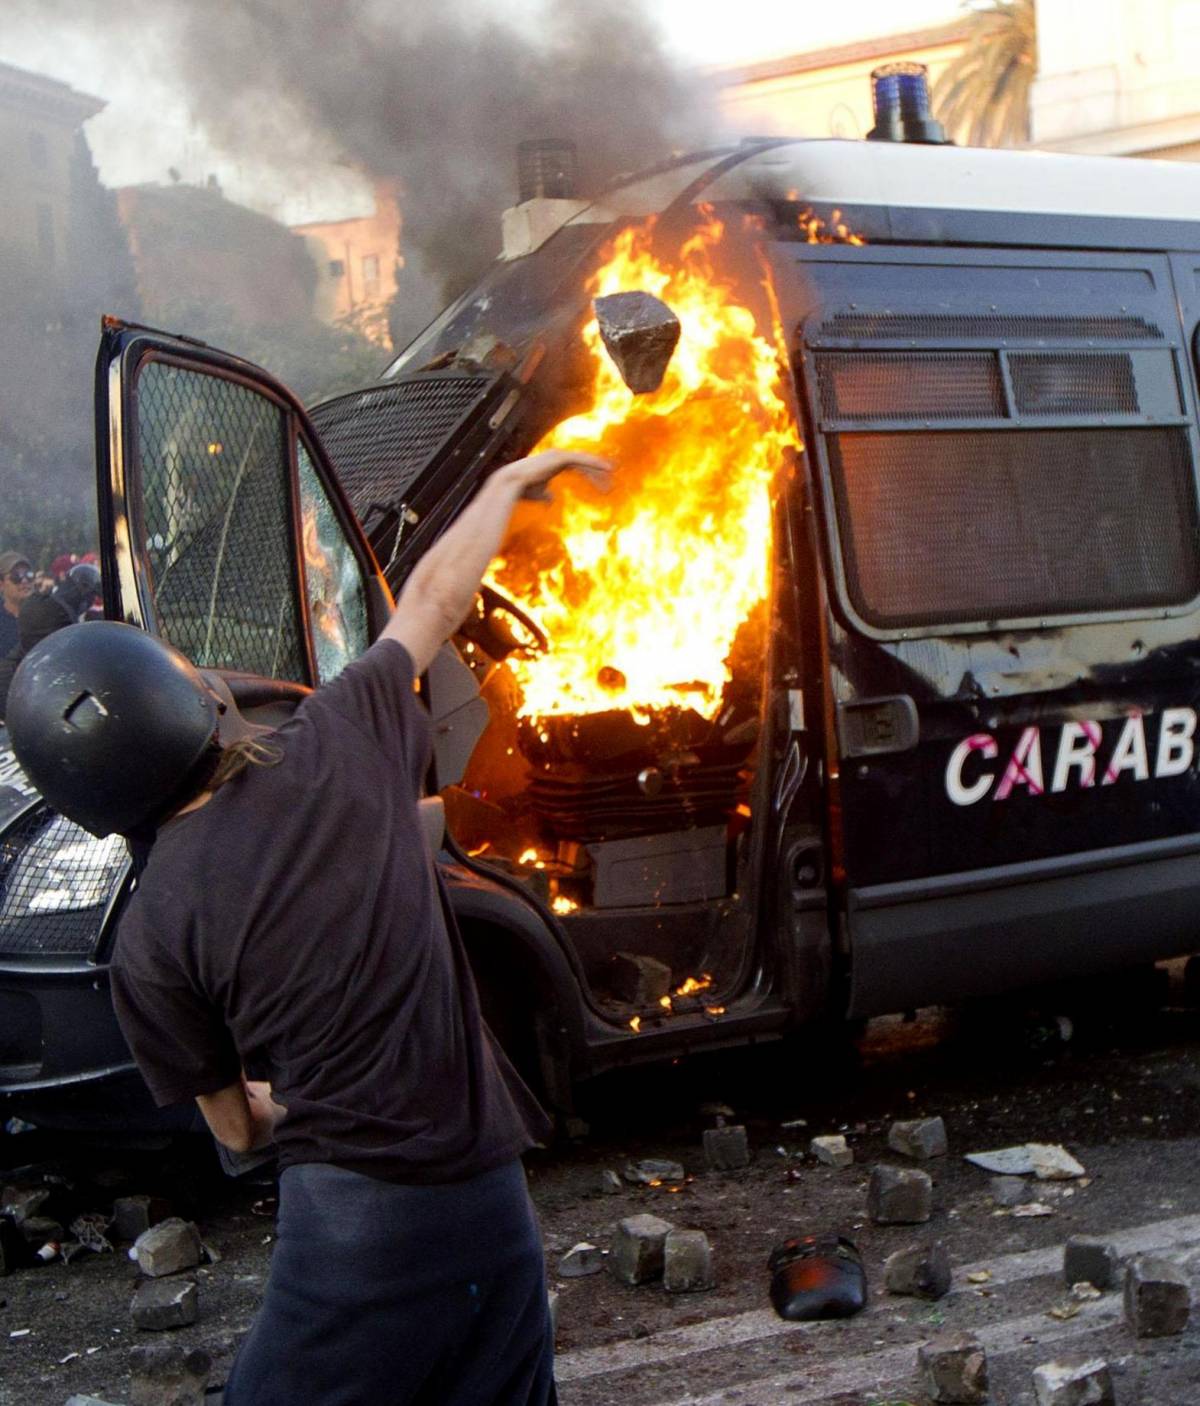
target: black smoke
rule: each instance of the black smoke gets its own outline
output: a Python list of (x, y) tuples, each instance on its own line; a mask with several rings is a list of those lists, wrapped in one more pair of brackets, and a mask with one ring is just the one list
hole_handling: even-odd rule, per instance
[(705, 136), (705, 107), (699, 83), (667, 58), (659, 33), (637, 0), (544, 0), (512, 21), (512, 8), (468, 0), (125, 0), (116, 6), (91, 0), (16, 0), (16, 6), (76, 28), (94, 26), (97, 42), (152, 45), (181, 86), (196, 122), (211, 143), (233, 158), (250, 153), (307, 187), (317, 159), (332, 155), (399, 192), (405, 225), (402, 320), (411, 325), (465, 287), (499, 250), (499, 212), (516, 197), (516, 148), (523, 139), (555, 136), (577, 142), (583, 190), (594, 192), (616, 174), (646, 166)]

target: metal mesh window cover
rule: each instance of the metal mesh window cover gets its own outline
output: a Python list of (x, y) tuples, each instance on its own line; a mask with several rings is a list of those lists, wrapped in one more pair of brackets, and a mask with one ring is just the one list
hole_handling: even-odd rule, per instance
[(824, 353), (817, 357), (819, 392), (825, 416), (837, 419), (921, 419), (1006, 418), (1007, 412), (997, 353)]
[(1129, 356), (1117, 353), (1072, 353), (1064, 355), (1044, 354), (1010, 354), (1008, 360), (1017, 412), (1024, 415), (1079, 415), (1136, 414), (1140, 408), (1132, 362)]
[(312, 409), (310, 415), (340, 481), (359, 519), (367, 523), (372, 504), (396, 505), (405, 500), (424, 469), (440, 454), (496, 383), (496, 377), (487, 375), (422, 373), (402, 382), (329, 401)]
[(290, 473), (285, 412), (267, 397), (244, 385), (201, 371), (151, 361), (142, 367), (137, 383), (137, 417), (146, 554), (151, 564), (159, 631), (201, 667), (229, 668), (304, 683), (309, 681), (299, 613), (298, 586), (294, 560)]
[(1163, 332), (1159, 327), (1138, 317), (979, 313), (952, 314), (870, 312), (836, 313), (821, 325), (820, 334), (826, 337), (865, 339), (917, 340), (958, 339), (985, 340), (1040, 339), (1163, 340)]
[(62, 816), (39, 806), (0, 836), (0, 953), (10, 956), (91, 955), (99, 936), (101, 924), (114, 890), (128, 871), (128, 858), (124, 843), (117, 835), (98, 840)]
[(1187, 602), (1200, 591), (1197, 551), (1197, 516), (1188, 438), (1181, 428), (1089, 429), (860, 433), (829, 438), (837, 512), (851, 600), (862, 617), (876, 627), (890, 628), (1134, 609)]

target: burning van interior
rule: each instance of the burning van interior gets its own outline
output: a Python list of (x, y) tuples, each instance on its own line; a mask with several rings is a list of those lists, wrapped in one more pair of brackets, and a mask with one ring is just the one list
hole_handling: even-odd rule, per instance
[[(720, 1019), (723, 995), (746, 983), (754, 925), (745, 878), (758, 862), (754, 813), (765, 802), (761, 767), (770, 640), (774, 485), (793, 463), (801, 443), (783, 381), (781, 353), (752, 240), (728, 238), (724, 221), (702, 206), (680, 230), (641, 220), (598, 244), (593, 230), (584, 260), (566, 240), (567, 270), (540, 256), (541, 297), (556, 272), (584, 287), (565, 329), (548, 316), (522, 355), (499, 341), (495, 302), (509, 298), (509, 316), (530, 315), (510, 286), (489, 302), (495, 334), (472, 329), (467, 343), (375, 392), (395, 436), (397, 400), (410, 396), (428, 434), (436, 394), (442, 415), (439, 477), (467, 454), (491, 466), (517, 454), (555, 447), (599, 452), (617, 466), (609, 494), (576, 480), (546, 503), (521, 505), (509, 541), (456, 640), (460, 668), (442, 659), (428, 683), (441, 743), (435, 785), (444, 801), (448, 833), (468, 861), (521, 884), (556, 915), (600, 1007), (635, 1029), (686, 1010)], [(630, 390), (593, 308), (632, 293), (647, 296), (676, 326), (645, 391)], [(318, 408), (314, 418), (351, 494), (380, 449), (364, 444), (361, 399), (358, 415), (343, 414), (345, 401)], [(421, 529), (423, 484), (415, 475), (403, 504), (381, 505), (367, 525), (383, 561)]]

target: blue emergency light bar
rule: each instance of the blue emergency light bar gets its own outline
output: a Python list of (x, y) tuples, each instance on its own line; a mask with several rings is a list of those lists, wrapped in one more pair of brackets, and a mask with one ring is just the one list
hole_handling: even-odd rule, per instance
[(872, 94), (875, 125), (868, 134), (868, 140), (929, 144), (948, 144), (943, 126), (931, 116), (927, 70), (924, 65), (908, 62), (899, 62), (880, 67), (871, 73)]

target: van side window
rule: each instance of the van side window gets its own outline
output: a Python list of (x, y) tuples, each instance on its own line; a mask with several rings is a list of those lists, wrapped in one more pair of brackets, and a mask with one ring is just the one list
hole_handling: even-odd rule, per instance
[(365, 588), (359, 566), (316, 473), (307, 447), (302, 441), (297, 445), (303, 552), (310, 623), (319, 684), (331, 680), (368, 646), (368, 633)]

